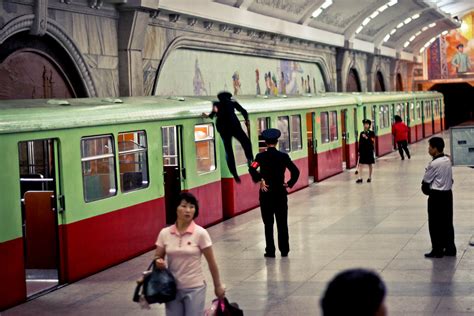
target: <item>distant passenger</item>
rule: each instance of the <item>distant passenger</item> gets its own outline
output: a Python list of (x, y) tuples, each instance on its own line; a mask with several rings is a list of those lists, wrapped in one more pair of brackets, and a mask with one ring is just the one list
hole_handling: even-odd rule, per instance
[(386, 293), (386, 289), (384, 283), (378, 275), (374, 272), (362, 269), (354, 269), (341, 272), (335, 278), (331, 280), (326, 289), (323, 297), (320, 302), (323, 314), (323, 316), (344, 316), (348, 315), (367, 316), (386, 316), (387, 312), (384, 300)]
[[(166, 316), (188, 316), (203, 315), (206, 295), (206, 287), (205, 278), (201, 266), (201, 257), (203, 254), (208, 263), (214, 285), (214, 292), (217, 297), (222, 298), (225, 296), (225, 288), (221, 282), (217, 265), (213, 252), (211, 239), (206, 229), (194, 223), (194, 219), (199, 215), (199, 204), (195, 197), (189, 193), (181, 193), (179, 199), (179, 203), (177, 207), (177, 219), (175, 225), (164, 228), (160, 231), (156, 244), (155, 263), (158, 269), (168, 268), (175, 278), (177, 285), (176, 299), (166, 304)], [(167, 259), (167, 266), (165, 262), (165, 256)]]
[(403, 123), (402, 119), (399, 115), (395, 115), (394, 120), (395, 118), (395, 122), (392, 127), (392, 133), (394, 137), (401, 159), (402, 160), (404, 160), (404, 155), (403, 151), (405, 152), (409, 160), (411, 158), (410, 153), (408, 149), (408, 136), (409, 130), (408, 126), (404, 123)]
[(375, 137), (375, 133), (370, 130), (371, 122), (369, 119), (365, 119), (362, 121), (364, 125), (364, 130), (360, 133), (359, 142), (359, 168), (358, 170), (359, 176), (356, 183), (363, 183), (362, 176), (364, 168), (364, 164), (369, 166), (369, 176), (366, 182), (371, 182), (373, 167), (372, 165), (375, 163), (374, 151)]
[[(258, 154), (249, 169), (253, 181), (260, 184), (259, 196), (262, 220), (264, 224), (266, 245), (264, 257), (275, 258), (275, 249), (273, 227), (274, 229), (274, 220), (276, 219), (278, 234), (278, 246), (282, 257), (287, 257), (290, 250), (289, 245), (288, 222), (288, 211), (287, 188), (291, 188), (296, 184), (300, 172), (289, 156), (289, 155), (276, 149), (276, 145), (281, 134), (280, 130), (272, 128), (261, 132), (267, 146), (266, 151)], [(285, 183), (285, 172), (287, 168), (290, 172), (291, 176), (289, 181)]]
[(235, 137), (241, 144), (247, 159), (248, 167), (253, 160), (253, 155), (251, 141), (242, 128), (239, 120), (234, 111), (237, 110), (243, 115), (248, 132), (250, 129), (250, 125), (247, 111), (236, 101), (232, 99), (232, 94), (228, 92), (220, 92), (218, 95), (219, 102), (213, 102), (213, 107), (212, 112), (208, 115), (204, 113), (202, 116), (212, 118), (217, 115), (216, 127), (223, 141), (226, 154), (226, 159), (229, 170), (237, 183), (240, 183), (240, 178), (236, 169), (235, 161), (232, 144), (232, 138)]
[(428, 258), (441, 258), (444, 256), (456, 256), (456, 252), (455, 239), (453, 223), (453, 199), (452, 188), (453, 184), (452, 169), (452, 163), (449, 157), (443, 153), (445, 147), (444, 140), (440, 137), (432, 137), (429, 141), (428, 153), (434, 158), (428, 165), (425, 172), (422, 183), (422, 190), (424, 194), (428, 195), (428, 218), (429, 230), (432, 246), (432, 251), (424, 255)]

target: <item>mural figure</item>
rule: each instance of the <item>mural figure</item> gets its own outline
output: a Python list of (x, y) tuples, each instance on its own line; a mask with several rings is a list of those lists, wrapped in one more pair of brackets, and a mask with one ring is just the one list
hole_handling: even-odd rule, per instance
[(257, 69), (255, 70), (256, 78), (256, 95), (260, 95), (261, 93), (261, 91), (259, 81), (259, 70)]
[(274, 72), (271, 78), (271, 86), (273, 95), (277, 96), (278, 95), (278, 91), (277, 80), (275, 73)]
[(238, 71), (235, 71), (232, 77), (233, 81), (234, 95), (236, 95), (240, 94), (241, 88), (240, 77)]
[(285, 74), (285, 88), (287, 93), (290, 94), (298, 94), (301, 92), (298, 88), (298, 74), (303, 72), (302, 68), (301, 67), (298, 62), (283, 60), (282, 60), (280, 64), (281, 72)]
[(196, 59), (195, 62), (195, 71), (193, 80), (194, 94), (195, 96), (208, 95), (205, 85), (204, 79), (198, 63), (198, 59)]
[(283, 95), (286, 95), (286, 83), (287, 85), (286, 81), (285, 76), (283, 71), (281, 71), (280, 89), (280, 93)]
[(229, 170), (238, 184), (241, 181), (236, 169), (232, 143), (232, 138), (236, 138), (240, 143), (245, 153), (249, 168), (253, 160), (253, 155), (251, 143), (249, 138), (242, 128), (239, 120), (234, 111), (238, 110), (244, 117), (248, 133), (250, 136), (250, 125), (247, 111), (236, 101), (232, 97), (232, 93), (224, 91), (217, 95), (219, 101), (214, 101), (212, 110), (210, 114), (202, 113), (202, 116), (211, 118), (217, 117), (216, 122), (216, 130), (220, 133), (224, 146), (226, 154), (226, 159)]
[(468, 72), (469, 71), (471, 66), (470, 61), (469, 55), (465, 53), (464, 52), (464, 46), (463, 44), (459, 44), (456, 46), (457, 52), (454, 56), (451, 62), (452, 66), (456, 69), (457, 74)]
[(265, 95), (267, 95), (267, 96), (271, 94), (271, 75), (269, 71), (267, 74), (266, 72), (264, 77), (266, 86)]

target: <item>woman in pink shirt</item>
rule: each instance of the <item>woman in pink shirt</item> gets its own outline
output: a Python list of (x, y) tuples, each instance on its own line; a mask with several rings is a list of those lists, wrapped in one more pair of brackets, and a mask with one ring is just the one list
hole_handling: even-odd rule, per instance
[[(157, 267), (161, 269), (168, 267), (170, 271), (175, 277), (177, 285), (177, 292), (176, 299), (166, 304), (166, 316), (191, 316), (202, 315), (204, 311), (206, 285), (201, 266), (201, 255), (203, 254), (207, 261), (213, 279), (215, 295), (220, 298), (225, 297), (225, 289), (220, 280), (217, 264), (212, 249), (212, 242), (208, 233), (203, 227), (195, 224), (194, 219), (199, 215), (199, 207), (197, 199), (190, 193), (185, 192), (180, 194), (177, 210), (177, 220), (175, 224), (160, 231), (156, 244), (157, 245), (155, 258)], [(166, 255), (167, 259), (167, 266), (164, 260)]]

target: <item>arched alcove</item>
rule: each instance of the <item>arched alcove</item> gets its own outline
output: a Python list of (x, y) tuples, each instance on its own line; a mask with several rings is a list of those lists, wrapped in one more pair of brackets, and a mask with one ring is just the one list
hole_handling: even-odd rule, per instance
[(356, 70), (353, 68), (351, 68), (348, 75), (347, 79), (346, 88), (346, 92), (361, 92), (361, 86), (359, 76), (357, 70)]
[(10, 37), (0, 45), (0, 71), (3, 75), (0, 78), (0, 99), (58, 98), (84, 97), (88, 96), (82, 80), (72, 61), (68, 56), (63, 47), (48, 35), (41, 37), (32, 36), (25, 32), (20, 32)]
[(385, 86), (383, 75), (380, 71), (377, 71), (376, 76), (374, 91), (379, 92), (381, 92), (386, 91)]

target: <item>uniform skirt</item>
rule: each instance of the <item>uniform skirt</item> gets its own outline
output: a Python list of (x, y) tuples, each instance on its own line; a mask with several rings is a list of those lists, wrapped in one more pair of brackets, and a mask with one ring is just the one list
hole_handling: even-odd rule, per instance
[(371, 150), (363, 150), (365, 151), (360, 151), (359, 156), (359, 164), (373, 164), (375, 163), (374, 152)]

